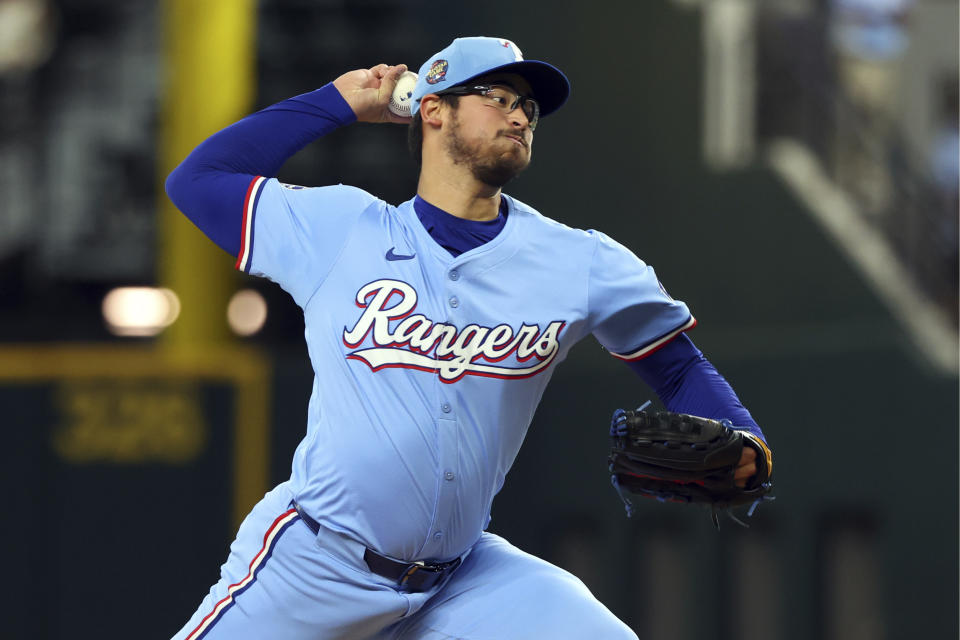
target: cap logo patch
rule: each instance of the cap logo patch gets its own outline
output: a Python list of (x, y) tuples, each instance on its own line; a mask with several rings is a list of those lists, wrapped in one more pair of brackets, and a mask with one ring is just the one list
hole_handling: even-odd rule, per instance
[(433, 62), (430, 69), (427, 73), (425, 78), (427, 83), (432, 85), (444, 80), (448, 69), (448, 61), (440, 59)]

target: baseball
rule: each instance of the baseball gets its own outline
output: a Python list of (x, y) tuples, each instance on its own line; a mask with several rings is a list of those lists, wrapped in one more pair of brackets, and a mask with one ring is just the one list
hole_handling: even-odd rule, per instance
[(405, 71), (399, 78), (389, 101), (388, 108), (393, 114), (400, 116), (407, 117), (411, 116), (412, 96), (413, 90), (416, 84), (418, 77), (416, 73), (409, 71)]

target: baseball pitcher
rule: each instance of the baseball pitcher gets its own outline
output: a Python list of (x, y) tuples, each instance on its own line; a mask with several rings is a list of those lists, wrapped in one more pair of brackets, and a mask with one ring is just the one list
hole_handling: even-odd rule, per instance
[[(404, 64), (349, 71), (320, 89), (277, 103), (230, 126), (201, 143), (166, 180), (167, 193), (182, 212), (236, 260), (236, 269), (279, 283), (304, 311), (306, 344), (315, 374), (305, 434), (294, 455), (290, 479), (268, 492), (242, 523), (219, 578), (175, 639), (261, 639), (636, 638), (577, 578), (486, 531), (492, 502), (516, 456), (548, 380), (574, 344), (590, 334), (652, 386), (669, 410), (729, 421), (749, 445), (736, 450), (730, 481), (741, 487), (756, 480), (758, 452), (768, 473), (769, 454), (759, 428), (724, 380), (683, 333), (696, 324), (686, 305), (668, 296), (651, 267), (603, 233), (569, 228), (502, 192), (502, 187), (529, 165), (539, 121), (562, 107), (571, 90), (566, 76), (548, 63), (524, 59), (515, 43), (499, 38), (459, 38), (423, 63), (410, 96), (411, 117), (395, 115), (387, 107)], [(415, 197), (395, 206), (351, 185), (300, 187), (273, 178), (291, 155), (332, 131), (358, 121), (409, 126), (411, 152), (421, 169)]]

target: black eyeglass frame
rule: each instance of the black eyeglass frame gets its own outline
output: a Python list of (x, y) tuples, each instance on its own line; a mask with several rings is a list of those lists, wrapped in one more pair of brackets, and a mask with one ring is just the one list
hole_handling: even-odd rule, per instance
[[(539, 102), (534, 98), (527, 96), (520, 95), (515, 89), (507, 85), (493, 83), (495, 84), (471, 85), (463, 85), (450, 88), (437, 94), (438, 95), (478, 95), (487, 96), (489, 92), (496, 88), (505, 88), (516, 94), (516, 98), (513, 103), (506, 111), (508, 114), (519, 106), (528, 119), (528, 125), (532, 131), (535, 130), (539, 120), (540, 108)], [(531, 103), (533, 114), (529, 114), (525, 106)]]

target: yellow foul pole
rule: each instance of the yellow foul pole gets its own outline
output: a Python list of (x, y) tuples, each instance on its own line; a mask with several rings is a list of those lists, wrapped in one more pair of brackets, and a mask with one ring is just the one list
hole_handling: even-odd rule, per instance
[[(256, 9), (254, 0), (163, 0), (164, 96), (161, 127), (159, 162), (162, 180), (204, 138), (247, 114), (251, 108), (254, 93), (255, 31)], [(231, 258), (215, 246), (184, 217), (177, 210), (162, 191), (158, 211), (158, 274), (161, 283), (174, 291), (181, 300), (181, 316), (164, 334), (165, 345), (176, 349), (192, 349), (221, 344), (230, 340), (225, 319), (226, 304), (235, 282)]]
[[(211, 242), (178, 211), (162, 191), (158, 208), (158, 274), (160, 282), (177, 294), (181, 302), (180, 318), (163, 333), (161, 360), (189, 366), (193, 375), (200, 375), (198, 366), (247, 372), (235, 380), (236, 400), (233, 463), (234, 486), (233, 511), (236, 525), (266, 489), (268, 472), (268, 405), (269, 362), (255, 351), (232, 344), (225, 314), (227, 302), (239, 278), (233, 268), (234, 260)], [(163, 29), (164, 93), (158, 158), (161, 182), (206, 137), (248, 114), (252, 107), (255, 85), (255, 0), (161, 0)]]

